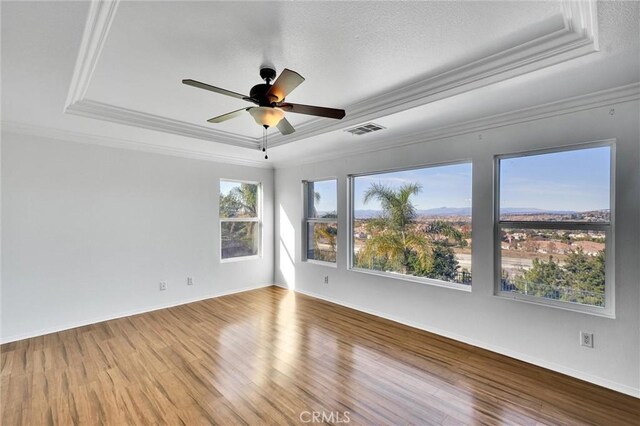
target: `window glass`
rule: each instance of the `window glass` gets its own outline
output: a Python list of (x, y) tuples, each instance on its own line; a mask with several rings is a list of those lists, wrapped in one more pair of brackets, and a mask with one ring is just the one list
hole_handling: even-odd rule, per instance
[(254, 218), (258, 216), (257, 209), (258, 185), (259, 184), (228, 181), (220, 181), (220, 218)]
[(337, 191), (336, 180), (327, 180), (323, 181), (307, 182), (307, 198), (308, 202), (307, 215), (308, 218), (333, 218), (337, 217)]
[(470, 163), (464, 163), (353, 177), (352, 226), (353, 267), (389, 273), (406, 275), (462, 284), (471, 284), (472, 276), (471, 251), (471, 213), (472, 167)]
[(250, 183), (221, 180), (219, 200), (221, 249), (221, 259), (227, 259), (254, 256), (259, 254), (261, 228), (259, 214), (259, 193), (260, 185), (256, 183)]
[(606, 266), (608, 259), (607, 243), (610, 230), (611, 146), (600, 147), (499, 159), (500, 199), (499, 243), (500, 291), (543, 300), (550, 300), (597, 307), (606, 307)]
[(330, 180), (312, 181), (308, 181), (304, 182), (305, 188), (306, 236), (305, 234), (306, 254), (306, 260), (321, 261), (335, 263), (337, 254), (337, 234), (338, 230), (337, 221), (337, 180), (331, 178)]
[(257, 222), (222, 222), (221, 227), (221, 247), (223, 259), (247, 256), (254, 256), (258, 254), (258, 245), (259, 241), (258, 234), (259, 227)]
[(336, 262), (336, 252), (337, 224), (336, 222), (325, 223), (321, 222), (309, 222), (307, 225), (307, 239), (308, 243), (307, 252), (307, 259), (310, 259), (329, 262)]
[(500, 221), (569, 221), (592, 222), (609, 222), (610, 196), (610, 147), (598, 147), (593, 148), (501, 159), (500, 164)]

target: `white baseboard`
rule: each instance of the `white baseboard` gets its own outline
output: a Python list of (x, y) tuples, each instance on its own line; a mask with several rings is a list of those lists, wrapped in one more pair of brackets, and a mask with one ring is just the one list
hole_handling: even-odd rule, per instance
[[(412, 321), (345, 302), (330, 297), (299, 289), (293, 289), (293, 291), (312, 297), (323, 300), (366, 313), (435, 334), (516, 359), (544, 368), (570, 376), (591, 383), (628, 395), (638, 398), (640, 398), (640, 390), (626, 385), (615, 382), (558, 364), (550, 362), (499, 346), (469, 338), (465, 336), (460, 335)], [(275, 284), (276, 286), (287, 289), (287, 287), (280, 284)]]
[(229, 291), (189, 299), (185, 299), (168, 303), (141, 308), (93, 318), (81, 321), (41, 329), (26, 333), (3, 337), (0, 343), (3, 344), (25, 339), (44, 335), (102, 322), (144, 313), (186, 304), (200, 301), (224, 296), (267, 287), (270, 287), (274, 284), (270, 283), (261, 285), (245, 287)]

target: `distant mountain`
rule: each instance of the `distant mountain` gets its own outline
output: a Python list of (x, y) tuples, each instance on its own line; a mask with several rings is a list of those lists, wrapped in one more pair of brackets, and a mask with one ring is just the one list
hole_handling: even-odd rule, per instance
[[(439, 207), (425, 210), (417, 210), (416, 212), (418, 216), (471, 216), (471, 207)], [(571, 214), (578, 213), (575, 211), (547, 210), (536, 208), (512, 207), (501, 208), (501, 214)], [(378, 217), (382, 211), (376, 210), (368, 210), (356, 210), (355, 213), (356, 218), (366, 219)]]
[(376, 210), (355, 210), (355, 216), (356, 218), (365, 219), (374, 218), (380, 216), (381, 212), (382, 211)]
[[(471, 208), (467, 207), (438, 207), (440, 208), (435, 208), (423, 210), (417, 210), (416, 212), (418, 216), (471, 216)], [(365, 219), (379, 217), (382, 211), (376, 210), (356, 210), (355, 213), (356, 218), (360, 218)]]
[(471, 216), (471, 207), (458, 207), (460, 208), (452, 207), (440, 207), (424, 210), (417, 210), (417, 214), (420, 216)]
[(573, 214), (578, 213), (577, 211), (559, 210), (548, 210), (536, 208), (514, 208), (507, 207), (499, 209), (502, 214)]

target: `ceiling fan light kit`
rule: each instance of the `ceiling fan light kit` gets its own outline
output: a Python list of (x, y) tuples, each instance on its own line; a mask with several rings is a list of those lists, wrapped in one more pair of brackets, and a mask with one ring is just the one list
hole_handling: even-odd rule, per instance
[(232, 97), (256, 104), (258, 106), (243, 108), (206, 120), (215, 124), (223, 122), (241, 115), (246, 110), (258, 124), (264, 128), (263, 134), (262, 147), (266, 159), (267, 140), (266, 129), (276, 126), (282, 135), (286, 135), (295, 132), (294, 128), (285, 117), (285, 112), (295, 113), (335, 119), (342, 119), (345, 115), (345, 110), (284, 102), (286, 97), (303, 82), (304, 78), (296, 72), (285, 68), (272, 85), (271, 82), (276, 76), (275, 69), (268, 67), (260, 68), (260, 76), (266, 83), (253, 86), (250, 91), (250, 96), (246, 96), (239, 93), (216, 87), (190, 79), (181, 80), (184, 84)]
[(251, 116), (253, 117), (257, 124), (268, 127), (273, 127), (278, 125), (280, 121), (284, 118), (285, 113), (282, 109), (275, 107), (253, 107), (247, 109)]

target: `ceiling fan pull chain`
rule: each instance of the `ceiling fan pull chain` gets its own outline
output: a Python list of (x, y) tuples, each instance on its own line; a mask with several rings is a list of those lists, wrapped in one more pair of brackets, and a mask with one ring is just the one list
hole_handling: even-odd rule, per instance
[(267, 125), (264, 125), (264, 129), (263, 133), (264, 135), (264, 139), (263, 152), (265, 152), (265, 159), (268, 159), (267, 151), (268, 147), (267, 131), (268, 127)]

